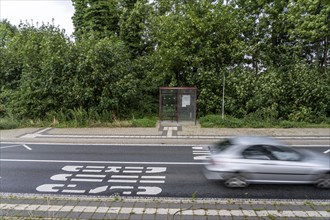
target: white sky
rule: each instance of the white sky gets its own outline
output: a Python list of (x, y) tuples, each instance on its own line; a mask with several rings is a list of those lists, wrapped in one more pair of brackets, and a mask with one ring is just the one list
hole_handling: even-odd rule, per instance
[(60, 29), (65, 29), (66, 34), (70, 37), (74, 30), (71, 18), (73, 16), (74, 10), (71, 0), (0, 0), (0, 19), (5, 19), (9, 20), (11, 24), (18, 26), (21, 20), (24, 24), (27, 20), (30, 24), (32, 19), (35, 26), (38, 21), (40, 27), (42, 22), (46, 23), (52, 23), (52, 19), (54, 19), (54, 23), (57, 27), (59, 25)]

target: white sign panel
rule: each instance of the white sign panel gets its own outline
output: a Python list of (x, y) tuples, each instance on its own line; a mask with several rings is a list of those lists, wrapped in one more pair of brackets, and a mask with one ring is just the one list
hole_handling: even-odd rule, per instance
[(182, 107), (185, 107), (190, 105), (190, 95), (182, 95)]

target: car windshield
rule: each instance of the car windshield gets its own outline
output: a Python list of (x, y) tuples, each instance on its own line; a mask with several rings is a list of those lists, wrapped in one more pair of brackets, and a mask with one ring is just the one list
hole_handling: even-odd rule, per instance
[(228, 148), (233, 145), (231, 141), (229, 140), (224, 140), (226, 141), (218, 142), (212, 146), (212, 149), (219, 152), (222, 151), (226, 150)]

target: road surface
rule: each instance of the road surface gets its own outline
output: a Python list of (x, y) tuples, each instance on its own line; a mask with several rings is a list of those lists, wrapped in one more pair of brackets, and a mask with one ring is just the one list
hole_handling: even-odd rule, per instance
[[(125, 196), (205, 198), (247, 198), (280, 199), (330, 199), (330, 190), (318, 189), (309, 185), (253, 185), (243, 189), (230, 189), (225, 187), (220, 183), (206, 180), (202, 173), (203, 160), (209, 153), (206, 146), (198, 145), (118, 145), (96, 144), (61, 144), (1, 143), (0, 148), (0, 174), (1, 192), (10, 193), (52, 194), (71, 195), (109, 196), (114, 195)], [(311, 146), (307, 143), (304, 148), (330, 155), (329, 147), (325, 145)]]

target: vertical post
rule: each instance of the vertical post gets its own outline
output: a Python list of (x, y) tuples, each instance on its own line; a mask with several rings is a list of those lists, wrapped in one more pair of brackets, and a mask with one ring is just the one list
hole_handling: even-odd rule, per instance
[(176, 91), (176, 102), (177, 100), (176, 105), (176, 121), (178, 126), (179, 118), (179, 100), (180, 102), (179, 97), (180, 93), (179, 95), (179, 90), (178, 89), (174, 90)]
[(194, 88), (193, 92), (194, 90), (194, 112), (195, 126), (197, 121), (197, 118), (196, 120), (197, 116), (196, 113), (197, 115), (197, 88)]
[(163, 89), (159, 88), (159, 117), (160, 123), (161, 125), (162, 117), (162, 90)]
[(222, 96), (222, 120), (224, 117), (224, 100), (225, 86), (225, 73), (223, 73), (223, 89), (222, 93), (223, 91)]

